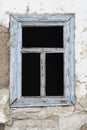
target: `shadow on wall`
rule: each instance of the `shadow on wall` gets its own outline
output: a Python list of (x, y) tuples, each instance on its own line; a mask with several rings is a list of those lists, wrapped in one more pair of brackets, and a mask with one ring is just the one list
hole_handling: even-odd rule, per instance
[(0, 130), (4, 130), (4, 125), (2, 123), (0, 126)]
[(87, 123), (83, 125), (82, 125), (80, 129), (81, 130), (87, 130)]
[(6, 87), (10, 86), (9, 85), (9, 30), (5, 27), (1, 25), (0, 26), (0, 89)]

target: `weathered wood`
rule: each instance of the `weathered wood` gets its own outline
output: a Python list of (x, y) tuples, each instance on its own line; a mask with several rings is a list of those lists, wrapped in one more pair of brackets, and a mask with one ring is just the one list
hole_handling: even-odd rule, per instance
[(46, 27), (52, 26), (50, 27), (55, 26), (53, 27), (58, 26), (64, 26), (66, 24), (62, 22), (58, 22), (54, 21), (56, 22), (50, 22), (52, 21), (46, 22), (43, 21), (39, 22), (37, 21), (33, 22), (35, 21), (31, 22), (27, 21), (28, 22), (24, 22), (20, 23), (22, 24), (22, 27), (28, 27), (26, 26), (35, 27), (39, 27), (37, 26), (41, 27), (39, 26), (43, 27), (41, 26)]
[(65, 49), (66, 47), (65, 52), (65, 95), (67, 100), (69, 101), (70, 99), (70, 86), (71, 88), (70, 83), (70, 56), (71, 58), (70, 53), (70, 46), (69, 48), (70, 44), (70, 36), (69, 27), (68, 23), (66, 23), (65, 30)]
[[(74, 102), (74, 18), (71, 18), (67, 23), (66, 21), (66, 24), (64, 28), (64, 38), (65, 46), (64, 44), (65, 48), (65, 70), (64, 74), (65, 80), (65, 95), (67, 100), (72, 102), (73, 104)], [(72, 19), (73, 19), (73, 23), (72, 24)]]
[(17, 49), (18, 39), (17, 34), (18, 36), (18, 29), (17, 31), (18, 27), (18, 22), (12, 17), (10, 17), (10, 104), (11, 104), (17, 99), (18, 93), (18, 88), (17, 90), (18, 86), (18, 80), (17, 69), (18, 65), (17, 61), (18, 61)]
[[(74, 101), (75, 101), (74, 96), (74, 14), (51, 14), (39, 15), (33, 14), (35, 15), (12, 15), (10, 21), (10, 64), (10, 104), (12, 104), (11, 108), (12, 107), (23, 107), (42, 106), (50, 106), (69, 105), (73, 105)], [(63, 48), (22, 48), (22, 26), (63, 26)], [(41, 90), (40, 92), (42, 97), (37, 97), (33, 98), (27, 97), (29, 98), (22, 98), (21, 91), (21, 76), (22, 78), (21, 69), (21, 53), (41, 53), (41, 58), (40, 56), (41, 64), (40, 68), (41, 70)], [(63, 53), (64, 55), (64, 97), (44, 97), (45, 95), (45, 53)]]
[(74, 105), (75, 103), (75, 82), (74, 84), (75, 81), (74, 76), (75, 78), (74, 74), (75, 76), (75, 59), (74, 61), (75, 57), (75, 53), (74, 55), (75, 48), (74, 50), (75, 45), (74, 42), (75, 44), (74, 38), (75, 40), (75, 33), (74, 35), (75, 29), (75, 24), (74, 26), (75, 22), (74, 19), (75, 21), (75, 17), (73, 16), (70, 21), (70, 56), (71, 54), (70, 63), (70, 82), (71, 86), (70, 84), (71, 88), (71, 92), (70, 90), (71, 94), (70, 93), (71, 101)]
[(69, 14), (60, 14), (56, 13), (54, 14), (35, 14), (31, 15), (33, 14), (25, 15), (26, 14), (22, 15), (19, 15), (21, 14), (17, 15), (13, 14), (13, 15), (17, 21), (22, 22), (34, 22), (38, 21), (38, 24), (40, 22), (44, 22), (42, 21), (46, 22), (50, 21), (48, 22), (66, 22), (72, 18), (74, 14), (73, 13)]
[(18, 22), (18, 40), (17, 49), (18, 63), (18, 71), (17, 69), (18, 77), (18, 98), (19, 100), (22, 95), (22, 91), (21, 93), (22, 89), (22, 71), (21, 73), (22, 69), (22, 55), (20, 51), (20, 48), (22, 48), (22, 27), (20, 22)]
[(23, 53), (64, 53), (65, 49), (63, 48), (22, 48), (21, 51)]
[(18, 100), (13, 104), (12, 105), (11, 107), (30, 107), (34, 106), (32, 107), (36, 106), (34, 107), (39, 106), (37, 107), (42, 106), (56, 106), (67, 105), (65, 104), (69, 105), (72, 103), (68, 102), (67, 101), (64, 97), (58, 97), (60, 98), (56, 97), (43, 97), (45, 98), (38, 97), (40, 98), (33, 97), (35, 98), (22, 98)]
[(40, 74), (41, 72), (40, 79), (40, 83), (41, 81), (40, 88), (40, 96), (45, 97), (46, 95), (46, 87), (45, 89), (46, 85), (46, 58), (45, 53), (41, 53), (40, 56)]

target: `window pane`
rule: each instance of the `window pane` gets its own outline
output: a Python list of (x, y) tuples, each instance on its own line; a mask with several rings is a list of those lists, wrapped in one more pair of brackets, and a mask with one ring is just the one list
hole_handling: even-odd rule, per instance
[(22, 96), (40, 96), (40, 55), (39, 53), (35, 54), (29, 54), (31, 53), (25, 54), (26, 53), (22, 54)]
[(63, 85), (63, 54), (55, 53), (50, 53), (52, 54), (48, 53), (46, 55), (46, 95), (49, 96), (63, 96), (64, 89), (63, 91), (64, 88)]
[(48, 27), (23, 27), (22, 30), (22, 34), (23, 40), (22, 38), (23, 44), (22, 46), (25, 47), (63, 47), (63, 26), (59, 26), (61, 27), (57, 26), (54, 27), (52, 26)]

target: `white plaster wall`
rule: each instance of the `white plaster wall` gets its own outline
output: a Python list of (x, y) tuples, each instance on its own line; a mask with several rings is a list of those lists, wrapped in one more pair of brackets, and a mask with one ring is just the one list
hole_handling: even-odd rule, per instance
[[(20, 14), (27, 14), (36, 13), (40, 14), (49, 13), (75, 13), (75, 85), (76, 103), (74, 107), (73, 105), (73, 111), (72, 111), (72, 106), (69, 110), (70, 113), (74, 114), (76, 114), (72, 112), (74, 111), (87, 111), (87, 72), (87, 0), (0, 0), (0, 25), (2, 25), (8, 28), (9, 28), (9, 17), (11, 13)], [(72, 128), (72, 129), (70, 128), (74, 124), (70, 124), (69, 130), (76, 130), (79, 128), (79, 124), (78, 123), (78, 127), (75, 127), (77, 129)], [(58, 115), (62, 118), (61, 119), (60, 122), (67, 119), (61, 117), (62, 116), (62, 114), (61, 110), (59, 111), (61, 114)], [(0, 104), (2, 101), (2, 105), (4, 103), (5, 99), (4, 95), (2, 100), (2, 98), (1, 97)], [(65, 126), (61, 126), (60, 130), (66, 130), (67, 127)], [(56, 111), (54, 108), (50, 109), (50, 110), (54, 109), (54, 113), (60, 109), (56, 107)], [(0, 119), (4, 120), (5, 116), (1, 116)], [(63, 110), (67, 112), (68, 108), (63, 108)], [(0, 113), (2, 114), (3, 113), (3, 109), (0, 109)], [(16, 110), (15, 110), (14, 114), (15, 116), (16, 114)], [(87, 118), (83, 116), (84, 120)], [(75, 117), (76, 116), (73, 116), (73, 120)], [(65, 124), (66, 126), (67, 122), (67, 120)], [(79, 120), (79, 115), (78, 118)], [(41, 111), (43, 111), (42, 109)], [(52, 114), (51, 112), (50, 114)], [(6, 129), (8, 129), (7, 127)], [(24, 112), (24, 109), (23, 110)], [(30, 109), (29, 110), (30, 112)], [(13, 112), (12, 113), (13, 115)], [(47, 116), (47, 113), (46, 114)]]
[[(76, 73), (74, 74), (78, 75), (78, 80), (80, 80), (80, 82), (87, 82), (87, 77), (86, 79), (87, 73), (86, 69), (87, 59), (87, 53), (86, 55), (87, 49), (87, 0), (53, 0), (18, 0), (0, 0), (0, 24), (5, 25), (3, 26), (9, 27), (9, 16), (11, 13), (22, 14), (39, 13), (71, 13), (75, 13), (75, 53), (76, 67), (75, 69)], [(80, 92), (83, 97), (87, 92), (87, 91), (84, 93)]]

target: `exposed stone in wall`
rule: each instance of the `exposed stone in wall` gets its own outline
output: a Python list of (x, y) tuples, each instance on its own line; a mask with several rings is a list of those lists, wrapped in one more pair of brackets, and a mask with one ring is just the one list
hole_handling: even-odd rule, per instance
[[(79, 130), (81, 126), (82, 125), (87, 122), (87, 113), (83, 112), (74, 112), (76, 113), (72, 113), (74, 114), (68, 117), (60, 117), (59, 122), (60, 129), (58, 130)], [(86, 129), (85, 128), (85, 130), (86, 130)]]
[(0, 130), (4, 130), (4, 125), (2, 123), (0, 126)]
[(59, 128), (58, 121), (54, 119), (50, 119), (40, 120), (35, 119), (37, 120), (33, 119), (34, 120), (30, 119), (26, 119), (28, 120), (16, 120), (13, 124), (13, 125), (9, 127), (10, 126), (6, 126), (5, 130), (59, 130)]
[[(6, 125), (5, 130), (79, 130), (81, 126), (85, 123), (87, 123), (87, 113), (85, 112), (73, 111), (73, 113), (71, 114), (66, 115), (66, 114), (59, 116), (61, 114), (57, 115), (57, 113), (54, 107), (54, 112), (55, 110), (56, 114), (51, 113), (52, 111), (49, 113), (51, 114), (45, 113), (46, 107), (44, 111), (43, 108), (32, 108), (34, 109), (30, 108), (32, 109), (28, 109), (24, 110), (27, 112), (22, 113), (20, 112), (23, 112), (23, 108), (22, 111), (20, 108), (19, 110), (15, 109), (15, 115), (13, 111), (13, 123), (10, 125), (12, 126)], [(64, 112), (60, 109), (59, 112), (60, 113)], [(50, 109), (48, 108), (48, 110), (52, 110)], [(68, 110), (67, 107), (66, 109)]]
[[(9, 120), (8, 116), (9, 118), (9, 92), (7, 88), (9, 85), (9, 46), (8, 48), (9, 44), (9, 32), (7, 28), (1, 25), (0, 26), (0, 124), (5, 123)], [(0, 130), (2, 130), (4, 126), (1, 125), (0, 128)]]
[(9, 118), (9, 93), (8, 89), (2, 88), (4, 89), (0, 89), (0, 124), (8, 122)]
[[(11, 115), (13, 119), (23, 120), (21, 119), (25, 120), (23, 119), (40, 119), (38, 120), (43, 119), (49, 118), (50, 119), (54, 117), (55, 118), (62, 117), (60, 116), (65, 116), (65, 117), (69, 116), (73, 114), (74, 108), (73, 106), (69, 107), (50, 107), (36, 108), (20, 108), (16, 109), (15, 107), (15, 109), (11, 109)], [(68, 110), (68, 114), (67, 112)]]
[(0, 26), (0, 88), (7, 87), (9, 84), (9, 51), (8, 47), (9, 33), (7, 28), (3, 26)]

